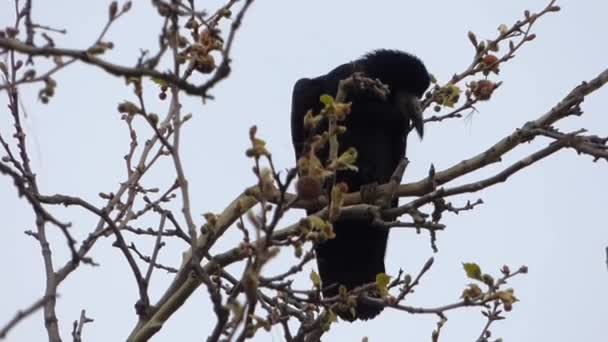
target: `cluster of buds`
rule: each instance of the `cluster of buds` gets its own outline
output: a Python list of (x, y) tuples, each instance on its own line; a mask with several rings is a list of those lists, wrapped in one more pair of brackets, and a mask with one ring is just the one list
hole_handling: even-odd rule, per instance
[[(300, 176), (296, 185), (296, 189), (299, 197), (305, 200), (313, 200), (322, 194), (322, 185), (324, 181), (336, 171), (341, 170), (350, 170), (357, 171), (357, 167), (354, 165), (357, 159), (357, 152), (355, 148), (350, 148), (345, 151), (326, 167), (323, 166), (319, 158), (316, 156), (317, 146), (325, 145), (327, 133), (325, 133), (321, 136), (315, 136), (308, 152), (303, 155), (298, 161), (298, 168)], [(340, 191), (340, 195), (336, 192), (335, 196), (341, 196), (341, 193), (349, 192), (346, 184), (338, 184), (340, 187), (336, 189)], [(331, 194), (333, 199), (334, 193)]]
[[(343, 134), (346, 130), (345, 126), (337, 124), (333, 127), (331, 132), (327, 131), (314, 135), (309, 141), (307, 150), (298, 161), (299, 179), (296, 187), (298, 195), (303, 199), (309, 200), (313, 200), (322, 194), (322, 185), (325, 179), (339, 170), (356, 170), (357, 151), (353, 148), (348, 149), (325, 167), (318, 157), (316, 153), (326, 146), (331, 136)], [(319, 114), (314, 114), (312, 110), (309, 110), (304, 117), (304, 127), (305, 131), (312, 132), (318, 131), (318, 127), (323, 122), (327, 122), (331, 116), (338, 123), (346, 119), (351, 110), (351, 103), (346, 103), (336, 102), (332, 96), (324, 94), (320, 98), (320, 102), (324, 104), (324, 107)]]
[(299, 228), (302, 235), (306, 241), (311, 241), (315, 243), (319, 243), (324, 242), (335, 237), (333, 226), (330, 222), (316, 216), (310, 216), (303, 219), (299, 222)]
[(253, 125), (249, 131), (249, 136), (251, 144), (250, 148), (246, 150), (246, 156), (251, 158), (255, 158), (257, 159), (263, 156), (270, 157), (270, 152), (266, 148), (266, 143), (264, 140), (257, 138), (256, 134), (257, 132), (257, 126)]
[[(503, 278), (496, 282), (491, 275), (482, 272), (480, 267), (475, 263), (463, 263), (463, 267), (469, 278), (476, 280), (486, 285), (488, 289), (484, 292), (477, 284), (473, 283), (469, 284), (463, 291), (461, 297), (466, 301), (473, 301), (477, 300), (484, 301), (495, 300), (502, 304), (505, 311), (511, 311), (514, 303), (519, 300), (514, 295), (514, 291), (512, 288), (500, 289), (500, 286), (506, 282), (505, 279), (510, 276), (510, 271), (508, 267), (504, 265), (501, 271)], [(524, 273), (521, 268), (519, 272)], [(527, 273), (527, 268), (525, 270)]]
[(200, 24), (194, 17), (188, 20), (185, 26), (190, 31), (193, 41), (192, 45), (184, 36), (180, 36), (176, 44), (183, 49), (178, 56), (179, 62), (184, 62), (189, 61), (189, 69), (195, 70), (201, 73), (206, 74), (211, 73), (216, 67), (215, 59), (210, 53), (216, 50), (221, 51), (223, 48), (223, 39), (221, 38), (219, 29), (212, 27), (207, 27), (201, 28)]
[(313, 138), (309, 151), (302, 156), (298, 161), (299, 178), (295, 188), (300, 198), (307, 200), (313, 200), (320, 196), (322, 192), (322, 184), (325, 179), (332, 174), (332, 173), (324, 168), (320, 160), (315, 153), (319, 146), (324, 145), (328, 138), (318, 135)]
[(490, 99), (494, 91), (499, 85), (488, 80), (480, 80), (476, 81), (473, 81), (467, 84), (468, 89), (467, 90), (467, 95), (470, 96), (470, 95), (474, 96), (477, 100), (481, 101), (485, 101)]
[(449, 83), (442, 87), (436, 85), (433, 97), (433, 101), (438, 105), (433, 109), (437, 112), (440, 111), (442, 106), (448, 107), (452, 108), (459, 100), (461, 91), (459, 87), (454, 84)]

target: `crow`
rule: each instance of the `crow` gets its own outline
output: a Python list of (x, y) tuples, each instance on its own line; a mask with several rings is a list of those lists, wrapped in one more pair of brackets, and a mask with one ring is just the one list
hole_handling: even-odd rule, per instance
[[(388, 182), (397, 165), (405, 157), (407, 134), (414, 128), (422, 139), (423, 133), (423, 121), (420, 104), (420, 99), (430, 84), (430, 76), (421, 60), (403, 51), (382, 49), (373, 51), (354, 61), (338, 66), (327, 74), (314, 78), (303, 78), (297, 81), (293, 89), (291, 119), (292, 140), (297, 161), (305, 152), (311, 136), (327, 128), (326, 124), (315, 132), (307, 132), (304, 126), (304, 116), (310, 110), (317, 114), (323, 107), (319, 97), (324, 94), (335, 96), (340, 81), (359, 71), (369, 78), (379, 80), (389, 88), (389, 96), (384, 99), (363, 90), (348, 92), (347, 102), (352, 102), (351, 112), (342, 123), (347, 131), (339, 136), (339, 154), (352, 146), (357, 150), (358, 156), (355, 164), (357, 171), (346, 170), (336, 172), (336, 182), (344, 182), (352, 193), (371, 184), (382, 184)], [(335, 237), (315, 245), (317, 264), (323, 287), (323, 297), (337, 296), (340, 284), (350, 290), (376, 280), (376, 275), (385, 272), (384, 260), (389, 231), (372, 226), (370, 221), (339, 219), (333, 225)], [(354, 315), (350, 312), (337, 312), (339, 316), (348, 321), (372, 319), (382, 311), (381, 307), (358, 300)], [(326, 162), (328, 153), (326, 148), (317, 153), (320, 159)], [(391, 208), (397, 206), (399, 200), (395, 199), (390, 204)]]

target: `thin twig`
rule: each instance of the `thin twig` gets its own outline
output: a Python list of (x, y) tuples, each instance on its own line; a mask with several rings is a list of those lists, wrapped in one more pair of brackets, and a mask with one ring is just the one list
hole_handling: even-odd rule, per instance
[(0, 329), (0, 339), (4, 339), (12, 329), (24, 319), (30, 316), (42, 308), (48, 300), (50, 298), (45, 296), (41, 298), (35, 302), (25, 309), (17, 311), (14, 317), (8, 322)]

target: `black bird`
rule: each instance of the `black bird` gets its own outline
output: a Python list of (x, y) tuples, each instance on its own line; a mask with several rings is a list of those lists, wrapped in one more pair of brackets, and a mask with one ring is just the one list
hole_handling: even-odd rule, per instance
[[(424, 65), (417, 57), (401, 51), (384, 49), (371, 52), (356, 60), (337, 67), (325, 75), (314, 78), (304, 78), (297, 81), (293, 90), (291, 119), (292, 139), (297, 160), (306, 151), (308, 138), (317, 132), (305, 132), (303, 119), (308, 110), (318, 113), (323, 107), (319, 100), (322, 94), (336, 95), (339, 82), (357, 72), (361, 72), (367, 77), (379, 80), (389, 87), (389, 97), (383, 100), (373, 94), (359, 91), (348, 94), (347, 101), (352, 101), (352, 109), (343, 124), (347, 129), (345, 133), (339, 136), (339, 154), (351, 146), (359, 152), (356, 164), (358, 171), (338, 171), (335, 182), (345, 182), (351, 192), (359, 191), (361, 187), (375, 183), (382, 184), (388, 182), (397, 165), (405, 155), (407, 134), (413, 128), (423, 137), (423, 121), (419, 100), (430, 84), (430, 77)], [(339, 220), (333, 224), (336, 237), (315, 246), (318, 267), (325, 297), (335, 296), (338, 292), (338, 285), (343, 285), (349, 290), (361, 285), (375, 281), (377, 274), (385, 272), (384, 260), (388, 236), (388, 231), (372, 227), (370, 221), (352, 220)], [(357, 318), (367, 320), (379, 314), (383, 308), (358, 301), (354, 318), (350, 312), (337, 312), (342, 318), (351, 321)], [(326, 148), (317, 155), (322, 161), (326, 161), (328, 152)], [(393, 200), (391, 207), (397, 206), (399, 200)], [(318, 130), (327, 130), (326, 126)]]

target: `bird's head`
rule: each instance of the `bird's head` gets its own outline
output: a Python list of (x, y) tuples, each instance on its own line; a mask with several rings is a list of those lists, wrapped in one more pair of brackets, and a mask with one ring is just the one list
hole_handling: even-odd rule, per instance
[(395, 102), (402, 112), (407, 115), (410, 122), (422, 139), (423, 135), (423, 121), (422, 110), (420, 99), (430, 84), (430, 76), (422, 61), (413, 55), (402, 51), (381, 49), (383, 50), (376, 50), (365, 55), (360, 61), (366, 74), (373, 78), (377, 78), (389, 87), (391, 100)]

